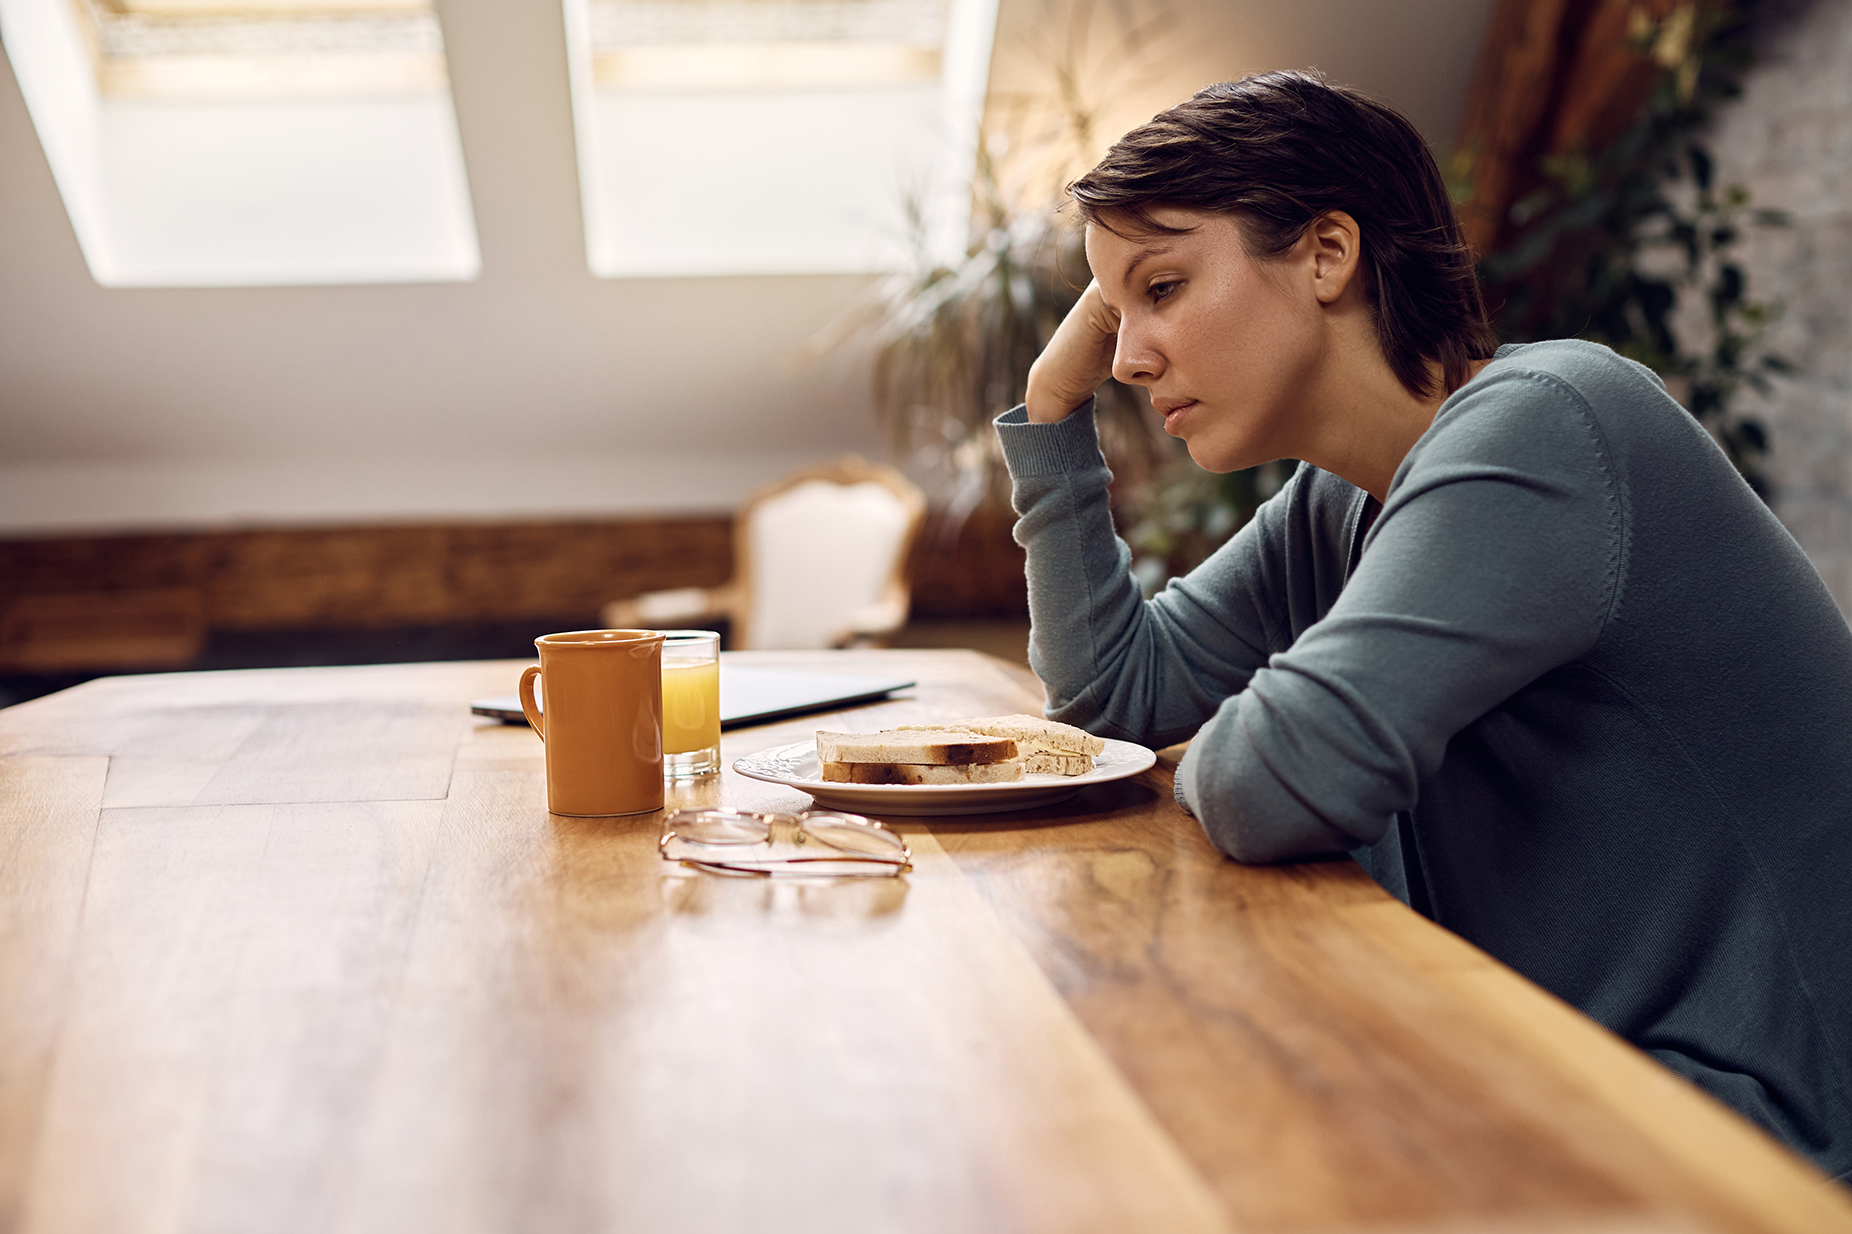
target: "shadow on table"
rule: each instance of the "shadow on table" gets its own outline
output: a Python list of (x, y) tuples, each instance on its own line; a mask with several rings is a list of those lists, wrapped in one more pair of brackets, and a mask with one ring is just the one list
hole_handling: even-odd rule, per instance
[[(1138, 778), (1085, 787), (1071, 799), (1034, 809), (958, 817), (923, 818), (896, 814), (881, 817), (883, 821), (901, 831), (923, 828), (942, 836), (1003, 829), (1026, 830), (1104, 820), (1122, 812), (1148, 809), (1164, 800), (1164, 795)], [(1187, 822), (1189, 817), (1178, 810), (1179, 818)]]
[(869, 920), (897, 914), (905, 904), (909, 890), (906, 876), (811, 877), (783, 875), (764, 877), (731, 877), (685, 868), (664, 871), (662, 890), (664, 906), (674, 915), (713, 917), (794, 913), (804, 917), (846, 920)]

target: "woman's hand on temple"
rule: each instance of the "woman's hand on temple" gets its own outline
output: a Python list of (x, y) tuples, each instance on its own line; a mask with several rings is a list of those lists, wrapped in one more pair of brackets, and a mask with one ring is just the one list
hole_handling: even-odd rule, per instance
[(1089, 400), (1099, 385), (1111, 377), (1119, 315), (1104, 304), (1096, 281), (1090, 283), (1030, 369), (1025, 400), (1028, 421), (1036, 423), (1052, 423), (1063, 419)]

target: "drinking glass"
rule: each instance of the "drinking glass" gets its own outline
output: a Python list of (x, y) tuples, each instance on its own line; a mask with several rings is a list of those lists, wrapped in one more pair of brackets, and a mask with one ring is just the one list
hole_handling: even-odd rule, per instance
[(662, 681), (664, 755), (663, 776), (674, 781), (716, 773), (720, 765), (719, 662), (719, 635), (714, 631), (694, 630), (663, 630)]

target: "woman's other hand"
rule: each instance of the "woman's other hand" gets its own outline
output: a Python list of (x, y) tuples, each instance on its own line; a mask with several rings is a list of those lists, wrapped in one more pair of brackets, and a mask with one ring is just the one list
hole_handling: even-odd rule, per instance
[(1052, 423), (1063, 419), (1090, 399), (1098, 387), (1111, 376), (1119, 316), (1104, 303), (1096, 280), (1087, 287), (1030, 369), (1025, 397), (1027, 420), (1036, 423)]

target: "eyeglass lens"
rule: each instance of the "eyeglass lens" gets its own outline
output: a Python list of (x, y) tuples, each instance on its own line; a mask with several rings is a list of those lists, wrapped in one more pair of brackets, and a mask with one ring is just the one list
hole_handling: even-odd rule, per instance
[(770, 837), (769, 821), (761, 816), (736, 813), (729, 811), (705, 810), (680, 813), (670, 821), (675, 835), (690, 843), (705, 845), (749, 845), (763, 842)]
[(904, 841), (895, 833), (868, 822), (855, 820), (839, 815), (813, 815), (803, 819), (800, 825), (803, 831), (824, 844), (843, 852), (886, 859), (899, 857), (904, 851)]
[[(860, 817), (835, 814), (814, 814), (794, 818), (802, 834), (843, 853), (884, 859), (905, 858), (905, 843), (897, 834)], [(770, 816), (724, 810), (696, 810), (677, 813), (668, 824), (675, 837), (687, 843), (704, 846), (743, 846), (766, 842), (771, 836)]]

